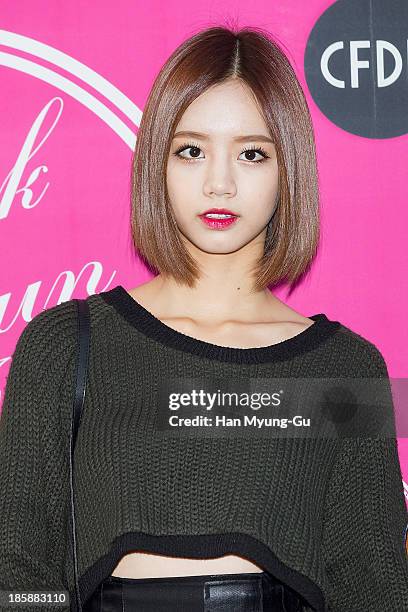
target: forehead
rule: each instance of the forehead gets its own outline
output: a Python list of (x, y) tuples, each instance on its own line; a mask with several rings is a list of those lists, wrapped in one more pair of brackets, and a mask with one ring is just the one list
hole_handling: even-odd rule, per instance
[(193, 101), (185, 111), (176, 127), (176, 132), (183, 131), (191, 131), (205, 133), (210, 140), (216, 140), (235, 137), (245, 134), (257, 134), (269, 136), (268, 128), (257, 106), (255, 98), (249, 87), (239, 81), (229, 81), (212, 87), (204, 92)]

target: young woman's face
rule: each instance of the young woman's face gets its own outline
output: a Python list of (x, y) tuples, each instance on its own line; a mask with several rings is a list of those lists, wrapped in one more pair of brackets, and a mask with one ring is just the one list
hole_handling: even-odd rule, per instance
[[(252, 242), (264, 244), (267, 226), (275, 209), (278, 190), (278, 168), (275, 149), (264, 121), (256, 106), (251, 93), (240, 81), (228, 81), (203, 93), (187, 108), (176, 128), (167, 164), (167, 188), (179, 230), (186, 240), (206, 253), (226, 253), (233, 252)], [(232, 221), (204, 218), (199, 216), (214, 208), (225, 209), (238, 216)]]

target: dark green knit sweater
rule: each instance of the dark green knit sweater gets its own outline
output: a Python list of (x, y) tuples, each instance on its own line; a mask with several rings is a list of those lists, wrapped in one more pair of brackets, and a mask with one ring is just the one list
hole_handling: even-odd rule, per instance
[[(189, 337), (168, 327), (140, 305), (120, 286), (88, 298), (91, 312), (91, 345), (86, 399), (75, 451), (75, 471), (80, 589), (83, 604), (102, 580), (110, 575), (124, 553), (135, 549), (179, 557), (207, 558), (233, 553), (249, 558), (297, 591), (305, 601), (305, 610), (344, 612), (399, 612), (408, 611), (408, 564), (404, 548), (404, 531), (408, 520), (395, 437), (330, 439), (291, 437), (284, 438), (182, 434), (157, 427), (164, 382), (175, 379), (222, 380), (317, 377), (383, 377), (389, 389), (387, 368), (379, 350), (366, 339), (323, 314), (313, 315), (314, 323), (297, 336), (268, 347), (244, 349), (223, 347)], [(17, 343), (8, 376), (0, 422), (0, 589), (16, 591), (42, 590), (69, 591), (75, 609), (69, 526), (69, 436), (77, 352), (76, 304), (71, 300), (39, 313), (27, 324)], [(26, 611), (60, 609), (44, 606), (0, 609)], [(388, 409), (393, 411), (391, 395)]]

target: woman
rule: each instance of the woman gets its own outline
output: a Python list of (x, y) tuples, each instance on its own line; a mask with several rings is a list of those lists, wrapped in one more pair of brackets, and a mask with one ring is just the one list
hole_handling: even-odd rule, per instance
[[(403, 533), (407, 520), (395, 436), (384, 438), (355, 437), (328, 439), (317, 434), (259, 432), (252, 428), (254, 409), (264, 416), (283, 416), (277, 408), (236, 405), (234, 410), (217, 400), (225, 393), (260, 400), (263, 381), (279, 380), (277, 400), (319, 377), (375, 377), (384, 380), (384, 407), (390, 417), (393, 410), (384, 358), (372, 343), (322, 313), (305, 317), (282, 302), (267, 289), (285, 280), (294, 285), (312, 262), (318, 242), (318, 190), (313, 132), (305, 97), (284, 52), (261, 29), (232, 30), (216, 26), (191, 37), (174, 52), (156, 78), (140, 125), (133, 166), (132, 226), (135, 248), (157, 275), (150, 281), (127, 292), (122, 285), (89, 297), (92, 329), (88, 385), (75, 456), (81, 602), (85, 611), (239, 610), (375, 612), (408, 610), (408, 585)], [(76, 610), (67, 536), (68, 506), (67, 446), (76, 354), (76, 310), (72, 299), (37, 315), (27, 326), (17, 345), (7, 385), (1, 433), (1, 588), (69, 590)], [(250, 426), (241, 428), (252, 408)]]

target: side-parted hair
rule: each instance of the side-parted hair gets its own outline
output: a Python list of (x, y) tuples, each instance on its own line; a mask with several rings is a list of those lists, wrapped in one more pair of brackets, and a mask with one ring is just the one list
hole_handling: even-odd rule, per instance
[(178, 282), (192, 287), (200, 276), (200, 268), (183, 243), (179, 233), (168, 194), (166, 182), (167, 162), (175, 129), (187, 107), (208, 88), (231, 79), (239, 79), (248, 86), (269, 130), (276, 149), (279, 172), (279, 190), (276, 209), (268, 225), (263, 256), (259, 260), (254, 271), (254, 290), (260, 290), (280, 282), (288, 282), (293, 285), (306, 270), (316, 253), (319, 237), (319, 191), (314, 134), (310, 114), (302, 88), (286, 55), (268, 33), (257, 27), (238, 29), (221, 26), (215, 26), (201, 31), (185, 41), (177, 48), (162, 67), (153, 84), (141, 120), (131, 168), (131, 232), (134, 246), (147, 265), (163, 275), (170, 275)]

